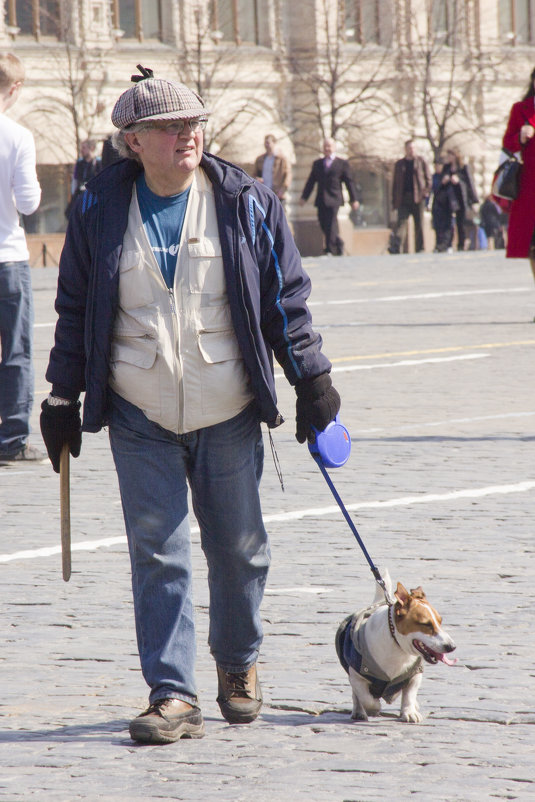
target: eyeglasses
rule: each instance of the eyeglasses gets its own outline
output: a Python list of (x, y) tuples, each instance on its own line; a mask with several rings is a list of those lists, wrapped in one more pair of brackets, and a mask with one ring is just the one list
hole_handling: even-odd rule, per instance
[(153, 124), (146, 127), (156, 130), (161, 131), (169, 135), (175, 136), (183, 132), (186, 124), (187, 123), (192, 133), (196, 133), (205, 130), (207, 123), (207, 119), (179, 119), (166, 124)]

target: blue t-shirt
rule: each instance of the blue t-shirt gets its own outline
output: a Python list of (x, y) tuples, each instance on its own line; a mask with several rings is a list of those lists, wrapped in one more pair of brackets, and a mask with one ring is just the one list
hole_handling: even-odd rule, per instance
[(173, 287), (178, 252), (190, 188), (176, 195), (162, 197), (152, 192), (147, 186), (144, 174), (140, 174), (136, 181), (137, 197), (143, 223), (153, 252), (160, 267), (164, 280), (169, 288)]

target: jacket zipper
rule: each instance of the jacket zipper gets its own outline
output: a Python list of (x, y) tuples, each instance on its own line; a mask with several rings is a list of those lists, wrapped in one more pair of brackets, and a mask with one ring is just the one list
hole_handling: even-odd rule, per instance
[[(178, 321), (176, 301), (174, 289), (167, 287), (173, 324), (173, 328), (175, 352), (175, 359), (180, 365), (182, 374), (182, 366), (180, 358), (179, 328)], [(181, 378), (177, 383), (177, 429), (178, 433), (182, 433), (184, 422), (184, 384)]]

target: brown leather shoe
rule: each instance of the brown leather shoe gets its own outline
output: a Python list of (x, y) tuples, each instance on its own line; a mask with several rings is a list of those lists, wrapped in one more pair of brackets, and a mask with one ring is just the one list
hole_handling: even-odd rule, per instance
[(249, 670), (237, 673), (227, 672), (217, 665), (218, 683), (218, 695), (217, 699), (222, 715), (230, 724), (251, 723), (258, 715), (262, 706), (262, 694), (255, 664)]
[(201, 738), (204, 734), (204, 725), (200, 708), (192, 706), (182, 700), (171, 698), (163, 698), (156, 701), (130, 723), (129, 731), (132, 739), (140, 742), (154, 744), (165, 744), (174, 742), (182, 738)]

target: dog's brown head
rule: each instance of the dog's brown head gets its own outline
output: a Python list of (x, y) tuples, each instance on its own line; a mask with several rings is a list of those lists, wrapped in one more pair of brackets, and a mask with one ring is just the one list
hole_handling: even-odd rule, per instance
[(414, 634), (419, 636), (412, 639), (412, 647), (429, 663), (435, 663), (441, 661), (449, 665), (454, 663), (445, 657), (445, 653), (453, 651), (456, 647), (452, 640), (442, 628), (442, 617), (429, 603), (422, 588), (411, 589), (410, 594), (402, 584), (398, 582), (395, 596), (397, 600), (394, 606), (394, 619), (396, 628), (401, 636), (409, 637)]

